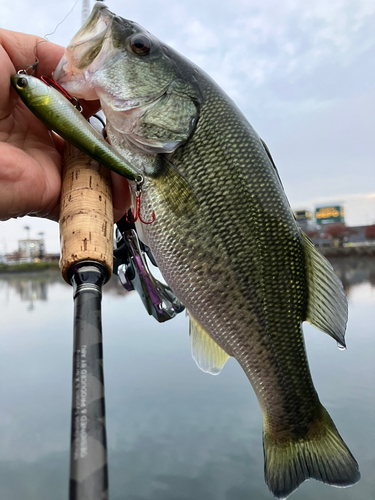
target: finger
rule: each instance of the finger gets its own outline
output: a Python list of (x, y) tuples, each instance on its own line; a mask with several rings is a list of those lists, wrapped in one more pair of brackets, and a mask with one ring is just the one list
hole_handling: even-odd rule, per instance
[(49, 75), (55, 68), (64, 52), (64, 48), (58, 45), (46, 41), (41, 37), (0, 29), (0, 43), (4, 48), (16, 70), (25, 69), (36, 62), (35, 53), (39, 61), (36, 73), (36, 77), (44, 74)]
[(6, 220), (11, 217), (17, 217), (33, 213), (46, 216), (53, 212), (58, 204), (61, 186), (61, 158), (57, 151), (41, 144), (39, 148), (34, 148), (33, 152), (20, 149), (10, 144), (0, 143), (0, 156), (1, 160), (0, 177), (0, 219)]
[(11, 90), (10, 77), (15, 73), (15, 69), (4, 48), (0, 44), (0, 66), (1, 70), (0, 79), (0, 120), (2, 120), (10, 115), (11, 111), (14, 107), (17, 100), (18, 100), (18, 96), (15, 91)]
[(15, 105), (18, 98), (15, 92), (11, 91), (10, 78), (18, 69), (25, 69), (35, 62), (34, 48), (40, 59), (38, 71), (42, 74), (43, 73), (49, 74), (54, 69), (61, 57), (64, 51), (62, 47), (49, 42), (44, 44), (46, 46), (41, 48), (43, 44), (37, 45), (39, 41), (44, 40), (39, 37), (0, 29), (0, 65), (1, 69), (0, 80), (0, 119), (7, 117)]

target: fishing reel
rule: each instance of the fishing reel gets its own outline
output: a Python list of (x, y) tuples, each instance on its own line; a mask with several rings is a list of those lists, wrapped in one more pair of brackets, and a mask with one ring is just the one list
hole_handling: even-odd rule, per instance
[(160, 323), (164, 322), (173, 318), (185, 309), (184, 305), (178, 300), (170, 287), (156, 279), (152, 274), (149, 268), (146, 255), (153, 265), (158, 267), (149, 247), (144, 244), (139, 238), (135, 228), (134, 223), (129, 222), (130, 218), (125, 216), (121, 220), (117, 222), (116, 239), (116, 247), (114, 250), (114, 271), (118, 276), (121, 284), (128, 291), (136, 290), (139, 295), (149, 315), (151, 315)]

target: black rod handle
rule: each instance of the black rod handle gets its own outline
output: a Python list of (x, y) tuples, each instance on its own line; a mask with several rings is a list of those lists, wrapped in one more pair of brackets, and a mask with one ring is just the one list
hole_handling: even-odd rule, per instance
[(108, 479), (104, 384), (102, 336), (101, 310), (102, 286), (107, 280), (107, 272), (105, 267), (96, 262), (84, 261), (72, 266), (70, 272), (74, 293), (74, 340), (72, 396), (71, 437), (70, 475), (70, 500), (108, 500)]

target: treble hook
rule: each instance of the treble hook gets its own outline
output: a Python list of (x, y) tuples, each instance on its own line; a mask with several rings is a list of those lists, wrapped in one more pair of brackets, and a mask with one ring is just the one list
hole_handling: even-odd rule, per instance
[(141, 212), (141, 196), (142, 190), (143, 178), (140, 174), (137, 178), (136, 205), (136, 211), (134, 215), (134, 210), (132, 207), (131, 212), (131, 216), (130, 218), (128, 212), (125, 217), (126, 221), (127, 222), (131, 224), (136, 222), (139, 219), (143, 224), (147, 224), (148, 225), (153, 223), (155, 219), (155, 214), (153, 210), (152, 214), (151, 219), (150, 221), (146, 221), (142, 219)]
[(54, 78), (52, 72), (50, 77), (44, 75), (40, 77), (40, 81), (41, 80), (46, 84), (56, 89), (74, 105), (78, 111), (82, 112), (82, 108), (80, 104), (78, 99), (76, 97), (72, 96), (60, 85), (58, 83)]

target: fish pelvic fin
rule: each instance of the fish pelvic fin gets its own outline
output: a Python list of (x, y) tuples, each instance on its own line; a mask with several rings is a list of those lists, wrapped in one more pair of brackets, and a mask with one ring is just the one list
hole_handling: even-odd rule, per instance
[(335, 273), (331, 265), (328, 261), (314, 246), (308, 237), (301, 231), (304, 243), (305, 258), (307, 273), (308, 295), (308, 302), (306, 320), (314, 326), (334, 338), (341, 346), (345, 347), (345, 333), (348, 315), (348, 311), (347, 298), (341, 282)]
[(204, 372), (209, 373), (212, 375), (218, 375), (221, 371), (226, 362), (230, 357), (212, 338), (195, 318), (189, 313), (190, 327), (189, 331), (191, 340), (191, 344), (192, 356), (198, 367)]
[(285, 499), (306, 479), (313, 478), (321, 482), (338, 487), (345, 487), (353, 485), (359, 481), (360, 475), (358, 464), (339, 434), (327, 411), (321, 406), (322, 419), (313, 424), (311, 430), (305, 438), (296, 440), (286, 440), (280, 441), (273, 438), (271, 433), (263, 430), (263, 445), (265, 461), (265, 480), (270, 490), (276, 498)]

